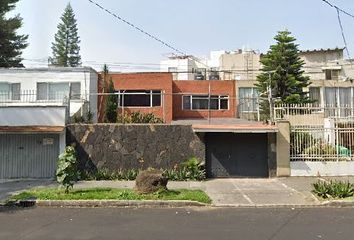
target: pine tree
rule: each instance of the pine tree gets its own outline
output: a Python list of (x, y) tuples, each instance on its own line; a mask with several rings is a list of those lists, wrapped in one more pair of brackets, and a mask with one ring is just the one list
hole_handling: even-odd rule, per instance
[(117, 122), (117, 114), (118, 100), (118, 96), (114, 94), (115, 92), (114, 86), (112, 80), (113, 79), (110, 79), (107, 92), (110, 93), (107, 97), (106, 101), (105, 118), (105, 122), (113, 123)]
[(264, 100), (268, 97), (268, 89), (271, 88), (272, 97), (276, 102), (288, 104), (309, 103), (310, 101), (304, 89), (310, 85), (310, 81), (309, 77), (303, 75), (304, 71), (302, 69), (304, 62), (300, 59), (298, 47), (295, 43), (296, 39), (292, 37), (290, 31), (284, 30), (286, 31), (279, 31), (275, 37), (276, 43), (270, 46), (270, 50), (263, 56), (262, 56), (260, 61), (262, 65), (261, 74), (257, 76), (257, 82), (255, 85), (257, 88), (263, 101), (261, 101), (261, 108), (264, 115), (269, 115), (269, 104), (268, 100)]
[(20, 35), (15, 32), (22, 26), (22, 18), (18, 15), (11, 17), (7, 18), (5, 17), (7, 13), (15, 8), (15, 4), (19, 1), (17, 0), (1, 0), (0, 3), (0, 67), (6, 68), (15, 67), (23, 67), (21, 55), (22, 55), (22, 50), (26, 48), (28, 45), (26, 42), (28, 38), (28, 35)]
[(80, 51), (80, 39), (78, 35), (77, 20), (75, 19), (75, 15), (71, 6), (70, 2), (66, 7), (63, 14), (61, 18), (61, 23), (58, 24), (58, 30), (55, 36), (55, 42), (52, 43), (52, 51), (53, 55), (50, 62), (54, 65), (66, 67), (76, 67), (81, 65), (81, 57), (79, 53)]

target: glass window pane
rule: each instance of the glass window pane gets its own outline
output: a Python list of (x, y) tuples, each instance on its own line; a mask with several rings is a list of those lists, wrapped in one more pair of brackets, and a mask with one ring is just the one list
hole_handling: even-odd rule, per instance
[(11, 90), (12, 98), (10, 99), (15, 100), (20, 100), (20, 85), (21, 87), (20, 83), (13, 83), (15, 84), (11, 84)]
[(0, 82), (0, 100), (8, 100), (10, 96), (10, 85), (7, 83), (2, 82), (1, 84)]
[(192, 109), (208, 109), (208, 96), (192, 96)]
[(65, 97), (69, 97), (69, 93), (70, 89), (69, 87), (69, 83), (49, 83), (49, 99), (52, 100), (61, 100), (65, 98)]
[(222, 109), (227, 110), (228, 108), (228, 98), (225, 96), (221, 96), (220, 99), (220, 109)]
[(152, 106), (161, 106), (161, 91), (152, 91)]
[(314, 103), (315, 106), (317, 106), (321, 105), (321, 100), (320, 87), (310, 87), (309, 90), (309, 96), (310, 100), (316, 101)]
[(37, 100), (48, 100), (48, 84), (46, 83), (37, 83)]
[(190, 110), (191, 108), (190, 96), (184, 96), (182, 97), (183, 105), (183, 109), (185, 109)]
[(326, 101), (325, 103), (326, 105), (334, 107), (337, 106), (337, 95), (336, 93), (337, 89), (335, 88), (330, 87), (326, 87), (325, 90), (325, 101)]
[(150, 101), (150, 91), (140, 90), (126, 90), (128, 91), (124, 91), (124, 107), (149, 107), (151, 106)]
[(210, 103), (210, 109), (214, 110), (218, 110), (219, 108), (219, 96), (211, 96)]
[(81, 86), (80, 82), (74, 82), (76, 83), (71, 83), (71, 99), (75, 99), (74, 100), (82, 98), (81, 97)]

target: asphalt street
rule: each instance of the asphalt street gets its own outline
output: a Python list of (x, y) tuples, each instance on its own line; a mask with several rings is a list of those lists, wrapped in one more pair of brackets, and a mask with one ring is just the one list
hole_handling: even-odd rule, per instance
[(182, 239), (186, 240), (211, 239), (242, 239), (253, 240), (272, 239), (293, 240), (318, 239), (343, 240), (353, 239), (354, 233), (354, 208), (323, 208), (301, 209), (281, 208), (277, 209), (265, 208), (192, 208), (168, 209), (135, 209), (113, 208), (76, 208), (72, 209), (62, 208), (33, 208), (27, 209), (9, 208), (1, 208), (0, 213), (0, 239), (34, 239), (38, 240), (51, 239), (148, 239), (156, 240), (161, 239)]

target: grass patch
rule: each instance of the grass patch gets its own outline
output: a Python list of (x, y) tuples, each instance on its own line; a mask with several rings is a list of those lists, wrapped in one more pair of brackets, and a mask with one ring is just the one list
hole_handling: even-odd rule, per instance
[(164, 190), (151, 194), (137, 194), (134, 190), (128, 189), (101, 188), (83, 189), (75, 189), (66, 194), (63, 188), (38, 188), (36, 189), (32, 189), (18, 194), (11, 197), (8, 201), (14, 201), (23, 200), (31, 198), (35, 198), (39, 200), (188, 200), (195, 201), (203, 203), (211, 203), (211, 200), (208, 195), (204, 192), (200, 190), (189, 190), (185, 189), (171, 190)]

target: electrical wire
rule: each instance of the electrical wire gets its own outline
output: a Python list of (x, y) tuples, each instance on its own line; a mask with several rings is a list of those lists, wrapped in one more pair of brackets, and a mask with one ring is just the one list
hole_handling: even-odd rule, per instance
[(349, 52), (347, 43), (346, 38), (345, 36), (343, 27), (340, 15), (340, 10), (336, 7), (338, 22), (340, 27), (341, 33), (345, 47), (347, 54), (349, 59), (351, 59), (350, 54)]
[(336, 10), (345, 14), (350, 17), (354, 18), (354, 15), (342, 9), (326, 0), (322, 0), (322, 1), (331, 7), (336, 9)]

